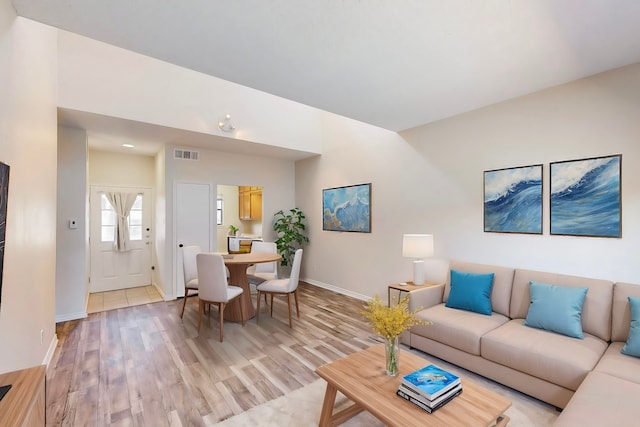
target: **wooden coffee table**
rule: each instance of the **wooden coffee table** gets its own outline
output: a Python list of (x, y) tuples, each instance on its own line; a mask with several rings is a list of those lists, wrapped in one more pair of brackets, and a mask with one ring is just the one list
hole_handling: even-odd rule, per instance
[[(512, 405), (509, 400), (468, 380), (462, 379), (463, 392), (444, 406), (430, 414), (399, 397), (395, 393), (401, 381), (402, 376), (427, 365), (428, 361), (406, 351), (400, 350), (400, 375), (392, 378), (385, 373), (385, 362), (384, 345), (380, 344), (369, 348), (318, 368), (315, 373), (327, 381), (327, 386), (319, 426), (333, 426), (341, 424), (361, 411), (366, 410), (387, 425), (404, 427), (415, 426), (506, 426), (510, 418), (502, 414)], [(333, 411), (337, 390), (355, 403), (333, 415)]]

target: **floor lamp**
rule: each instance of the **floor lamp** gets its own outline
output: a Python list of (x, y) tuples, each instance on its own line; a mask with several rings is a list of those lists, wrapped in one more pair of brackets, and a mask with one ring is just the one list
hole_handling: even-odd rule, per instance
[(413, 282), (414, 285), (421, 285), (425, 283), (424, 258), (433, 256), (434, 249), (433, 244), (433, 235), (427, 234), (403, 234), (403, 257), (413, 258), (414, 277)]

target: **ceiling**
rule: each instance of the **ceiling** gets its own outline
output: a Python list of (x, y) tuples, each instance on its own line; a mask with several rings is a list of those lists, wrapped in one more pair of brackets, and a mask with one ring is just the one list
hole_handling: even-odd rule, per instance
[(18, 14), (43, 23), (282, 97), (391, 130), (400, 131), (625, 65), (640, 62), (640, 0), (329, 0), (182, 0), (178, 2), (150, 0), (12, 0)]

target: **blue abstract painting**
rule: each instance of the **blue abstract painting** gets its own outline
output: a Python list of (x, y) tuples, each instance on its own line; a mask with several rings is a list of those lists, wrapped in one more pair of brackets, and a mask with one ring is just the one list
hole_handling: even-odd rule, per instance
[(542, 234), (542, 165), (527, 166), (488, 171), (484, 171), (484, 232), (490, 232)]
[(323, 189), (323, 230), (336, 231), (362, 232), (367, 233), (371, 232), (371, 214), (370, 210), (371, 194), (371, 183), (327, 189)]
[(621, 237), (621, 155), (614, 155), (605, 157), (550, 163), (550, 183), (551, 187), (550, 202), (550, 234), (602, 237)]

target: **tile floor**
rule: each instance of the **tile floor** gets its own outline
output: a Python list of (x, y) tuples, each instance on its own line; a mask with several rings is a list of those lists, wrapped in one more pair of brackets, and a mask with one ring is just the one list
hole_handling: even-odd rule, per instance
[(87, 311), (89, 313), (93, 313), (132, 306), (162, 301), (164, 301), (154, 286), (149, 285), (147, 286), (111, 291), (90, 294)]

